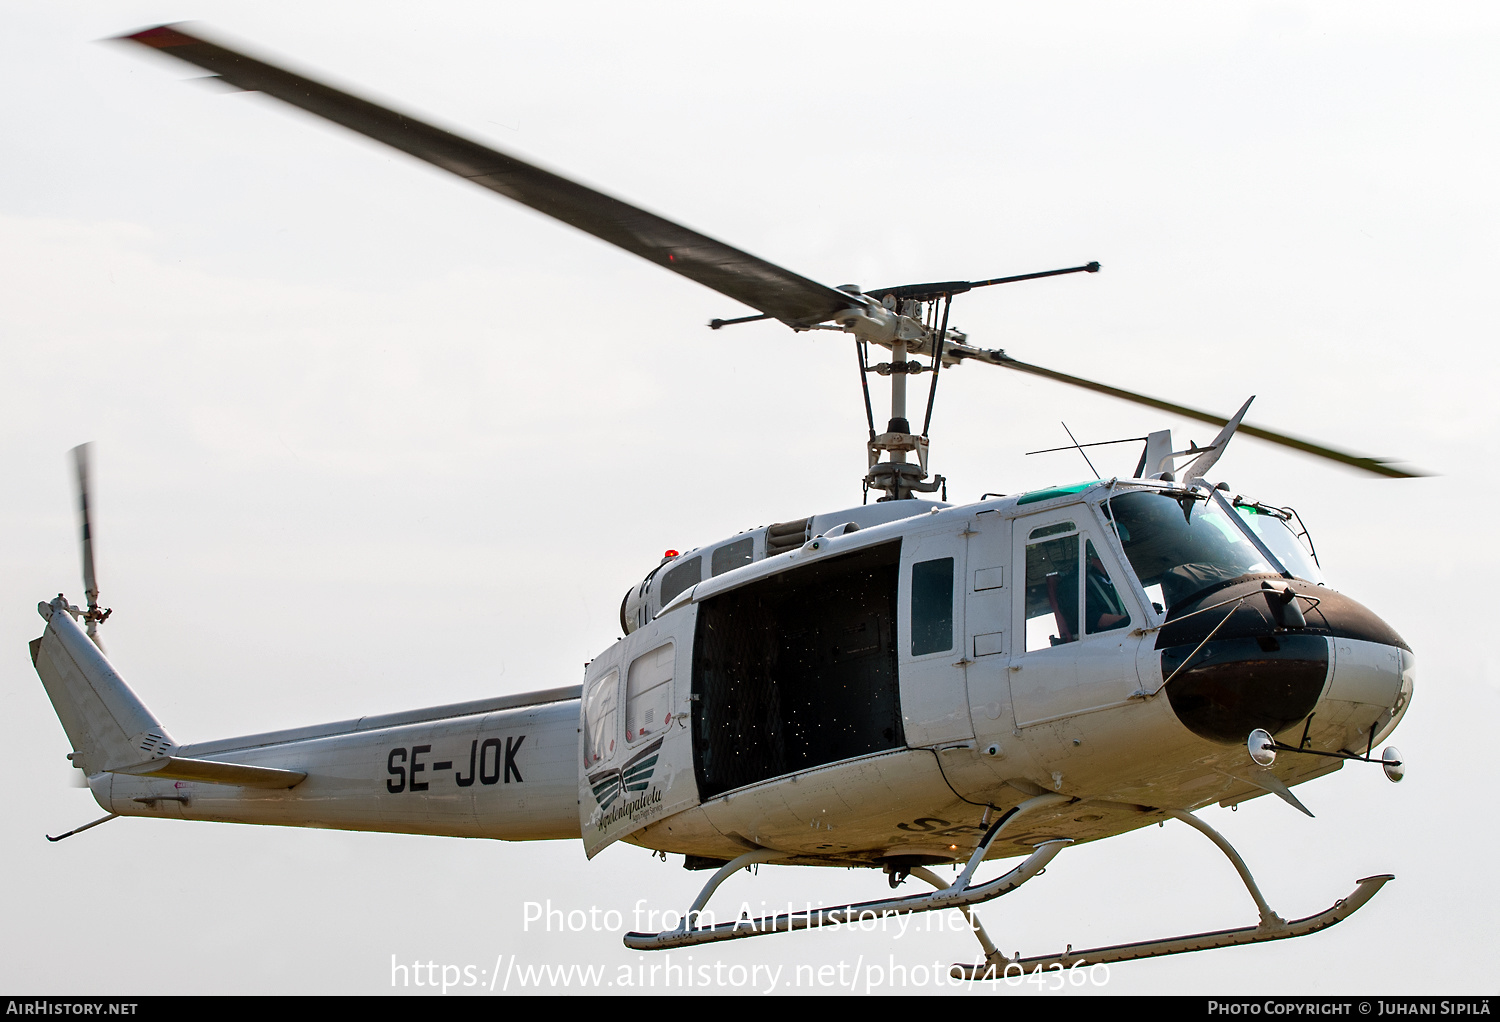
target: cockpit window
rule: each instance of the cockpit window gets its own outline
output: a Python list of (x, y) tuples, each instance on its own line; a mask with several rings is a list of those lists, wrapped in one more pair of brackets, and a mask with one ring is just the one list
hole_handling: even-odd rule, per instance
[(1077, 531), (1077, 525), (1072, 521), (1064, 521), (1032, 529), (1028, 536), (1028, 540), (1033, 541), (1056, 535), (1061, 535)]
[(1318, 584), (1324, 584), (1325, 580), (1318, 565), (1302, 542), (1292, 531), (1289, 514), (1280, 509), (1258, 504), (1252, 505), (1236, 503), (1235, 509), (1238, 514), (1290, 573), (1298, 578)]
[(1086, 545), (1085, 568), (1085, 622), (1089, 634), (1110, 631), (1125, 627), (1130, 623), (1130, 617), (1092, 540), (1087, 540)]
[(1280, 568), (1267, 560), (1228, 515), (1211, 500), (1186, 498), (1183, 503), (1167, 495), (1149, 491), (1132, 491), (1112, 498), (1103, 507), (1112, 518), (1124, 550), (1152, 603), (1168, 614), (1176, 604), (1210, 586), (1251, 573), (1280, 573)]
[[(1026, 545), (1025, 602), (1025, 640), (1027, 652), (1075, 642), (1079, 636), (1078, 620), (1079, 602), (1079, 537), (1073, 522), (1063, 523), (1073, 534), (1051, 538), (1040, 538)], [(1028, 537), (1051, 537), (1058, 529), (1050, 526), (1032, 531)]]
[[(1081, 536), (1075, 523), (1070, 521), (1037, 528), (1027, 535), (1025, 588), (1025, 649), (1029, 652), (1074, 642), (1084, 634), (1097, 634), (1129, 626), (1130, 616), (1092, 539)], [(1082, 584), (1082, 626), (1080, 630), (1080, 580)], [(1084, 555), (1080, 566), (1080, 543)]]

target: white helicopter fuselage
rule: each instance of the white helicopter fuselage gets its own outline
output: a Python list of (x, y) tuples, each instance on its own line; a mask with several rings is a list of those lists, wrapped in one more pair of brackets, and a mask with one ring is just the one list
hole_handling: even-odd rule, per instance
[[(1158, 822), (1161, 813), (1277, 793), (1342, 766), (1336, 757), (1283, 755), (1268, 769), (1250, 760), (1243, 739), (1256, 727), (1309, 750), (1363, 752), (1395, 727), (1411, 696), (1415, 661), (1403, 642), (1367, 611), (1310, 580), (1291, 577), (1249, 533), (1226, 540), (1244, 557), (1212, 579), (1196, 553), (1167, 556), (1152, 530), (1183, 529), (1163, 509), (1226, 529), (1209, 490), (1187, 499), (1164, 483), (1114, 480), (954, 506), (905, 499), (760, 529), (667, 560), (629, 593), (621, 612), (627, 634), (591, 661), (579, 686), (185, 746), (175, 744), (66, 612), (43, 603), (50, 627), (32, 653), (98, 803), (112, 814), (520, 840), (581, 838), (590, 857), (616, 840), (686, 855), (690, 867), (718, 865), (750, 850), (774, 850), (783, 863), (907, 867), (966, 859), (995, 815), (1045, 792), (1070, 797), (994, 843), (989, 857), (1024, 855), (1043, 839), (1091, 840)], [(1307, 610), (1305, 624), (1278, 623), (1268, 588)]]
[[(1227, 497), (1203, 481), (1237, 431), (1390, 479), (1414, 472), (1241, 422), (1250, 400), (1230, 419), (982, 349), (948, 322), (954, 296), (1000, 284), (1100, 270), (1100, 263), (983, 279), (832, 288), (512, 155), (171, 25), (122, 37), (242, 90), (262, 92), (555, 218), (739, 302), (757, 314), (709, 322), (713, 329), (759, 319), (853, 336), (868, 426), (864, 491), (885, 494), (874, 504), (772, 525), (664, 559), (621, 603), (621, 637), (586, 665), (581, 685), (191, 745), (177, 744), (97, 647), (103, 609), (93, 565), (86, 449), (77, 458), (85, 609), (58, 598), (38, 606), (48, 625), (31, 654), (94, 796), (110, 814), (520, 840), (580, 839), (590, 858), (617, 840), (683, 856), (686, 868), (716, 870), (675, 931), (625, 934), (627, 948), (657, 950), (850, 921), (855, 915), (969, 909), (1035, 878), (1066, 843), (1094, 840), (1174, 818), (1208, 835), (1235, 863), (1261, 914), (1257, 925), (1087, 951), (1099, 964), (1306, 935), (1346, 918), (1392, 878), (1375, 875), (1319, 916), (1283, 921), (1268, 905), (1235, 851), (1191, 811), (1271, 793), (1306, 812), (1290, 788), (1370, 755), (1407, 709), (1415, 680), (1412, 650), (1384, 621), (1326, 585), (1294, 511)], [(942, 368), (973, 362), (1087, 389), (1222, 428), (1211, 445), (1174, 452), (1168, 430), (1150, 434), (1135, 475), (952, 506), (915, 497), (946, 491), (946, 477), (929, 473), (930, 424)], [(893, 888), (915, 876), (935, 891), (751, 920), (701, 923), (701, 910), (719, 883), (745, 865), (764, 863), (883, 868)], [(985, 961), (952, 974), (998, 979), (1000, 967), (1076, 968), (1084, 953), (1008, 959), (971, 917)], [(869, 390), (871, 373), (890, 380), (890, 413), (880, 430)], [(908, 407), (909, 376), (930, 373), (920, 430)], [(974, 878), (983, 858), (1027, 857), (989, 882)], [(927, 867), (966, 862), (950, 885)], [(1404, 767), (1390, 748), (1381, 761), (1393, 781)]]

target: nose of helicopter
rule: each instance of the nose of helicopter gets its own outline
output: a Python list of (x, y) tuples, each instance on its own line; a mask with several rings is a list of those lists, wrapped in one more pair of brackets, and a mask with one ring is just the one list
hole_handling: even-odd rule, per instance
[(1156, 645), (1169, 702), (1180, 721), (1194, 733), (1215, 743), (1240, 744), (1257, 727), (1278, 735), (1316, 716), (1316, 736), (1338, 748), (1363, 749), (1384, 738), (1401, 718), (1413, 692), (1415, 664), (1411, 649), (1389, 625), (1355, 600), (1323, 587), (1273, 576), (1253, 576), (1199, 595), (1173, 608), (1170, 620), (1161, 628)]

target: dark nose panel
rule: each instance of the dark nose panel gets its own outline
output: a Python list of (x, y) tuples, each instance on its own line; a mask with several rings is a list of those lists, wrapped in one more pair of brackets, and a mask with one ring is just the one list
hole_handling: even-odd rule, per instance
[(1244, 742), (1252, 730), (1261, 727), (1275, 735), (1303, 720), (1314, 708), (1323, 689), (1329, 670), (1328, 641), (1322, 635), (1285, 634), (1255, 638), (1214, 639), (1193, 656), (1197, 643), (1169, 647), (1161, 652), (1163, 677), (1170, 677), (1190, 655), (1192, 661), (1165, 686), (1170, 704), (1182, 723), (1197, 735), (1214, 742), (1233, 744)]
[[(1404, 640), (1385, 622), (1361, 604), (1340, 593), (1299, 580), (1272, 575), (1252, 575), (1209, 588), (1173, 606), (1169, 620), (1158, 633), (1156, 648), (1162, 650), (1183, 645), (1196, 646), (1229, 615), (1213, 641), (1242, 638), (1251, 640), (1261, 636), (1312, 635), (1358, 639), (1411, 650)], [(1268, 580), (1281, 589), (1287, 587), (1310, 599), (1298, 599), (1307, 627), (1290, 629), (1283, 626), (1286, 617), (1275, 613), (1261, 585)], [(1213, 608), (1197, 614), (1192, 612), (1209, 607)]]

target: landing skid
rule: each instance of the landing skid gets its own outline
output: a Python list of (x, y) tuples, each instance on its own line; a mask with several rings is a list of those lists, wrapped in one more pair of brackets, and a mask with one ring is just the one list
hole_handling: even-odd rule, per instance
[(1065, 796), (1048, 794), (1032, 798), (1003, 815), (986, 832), (961, 873), (950, 885), (926, 868), (914, 867), (908, 872), (937, 889), (925, 894), (846, 904), (762, 917), (703, 924), (708, 900), (727, 877), (748, 866), (785, 857), (785, 853), (765, 848), (747, 852), (719, 869), (707, 883), (676, 929), (654, 933), (632, 932), (624, 935), (625, 946), (637, 950), (663, 950), (914, 913), (957, 909), (964, 913), (984, 951), (984, 959), (976, 964), (956, 963), (949, 973), (955, 978), (974, 980), (1005, 979), (1012, 968), (1026, 975), (1036, 970), (1066, 969), (1081, 965), (1105, 964), (1305, 936), (1333, 926), (1363, 907), (1394, 875), (1386, 874), (1359, 879), (1355, 891), (1323, 912), (1288, 922), (1271, 910), (1240, 855), (1217, 831), (1188, 812), (1172, 809), (1159, 810), (1199, 830), (1217, 845), (1234, 866), (1259, 909), (1260, 921), (1257, 925), (1091, 949), (1025, 958), (1004, 956), (969, 908), (1010, 892), (1040, 873), (1070, 840), (1060, 839), (1041, 842), (1021, 864), (993, 881), (972, 885), (973, 875), (1002, 831), (1015, 819), (1031, 811), (1072, 801)]
[(1147, 958), (1299, 937), (1330, 927), (1351, 915), (1366, 903), (1394, 875), (1386, 874), (1361, 879), (1353, 893), (1321, 913), (1268, 928), (1256, 926), (1194, 934), (1160, 940), (1118, 945), (1026, 958), (986, 957), (986, 962), (977, 965), (955, 964), (949, 973), (955, 978), (982, 980), (1005, 978), (1008, 969), (1019, 968), (1022, 975), (1029, 975), (1036, 970), (1066, 969), (1078, 965), (1109, 964)]
[[(1032, 798), (1003, 815), (989, 828), (958, 878), (949, 886), (925, 869), (911, 872), (939, 888), (932, 893), (826, 907), (753, 919), (745, 918), (709, 925), (699, 925), (709, 898), (727, 877), (751, 864), (786, 857), (773, 849), (758, 849), (744, 854), (719, 869), (702, 890), (677, 929), (655, 933), (630, 932), (624, 936), (625, 946), (637, 950), (661, 950), (832, 925), (842, 925), (865, 919), (957, 908), (970, 918), (968, 908), (1010, 892), (1041, 872), (1057, 853), (1072, 841), (1061, 839), (1043, 842), (1018, 866), (995, 880), (970, 887), (973, 875), (998, 836), (1014, 820), (1027, 812), (1071, 801), (1067, 796), (1049, 794)], [(986, 936), (980, 938), (987, 954), (998, 954)], [(976, 924), (976, 935), (984, 933)]]
[(1352, 893), (1323, 912), (1288, 922), (1273, 913), (1240, 856), (1221, 834), (1188, 812), (1170, 809), (1162, 811), (1194, 827), (1211, 839), (1234, 865), (1260, 911), (1259, 925), (1076, 951), (1070, 945), (1065, 953), (1025, 958), (1010, 958), (996, 951), (988, 936), (976, 927), (976, 934), (985, 950), (985, 960), (976, 964), (955, 964), (950, 971), (951, 977), (973, 980), (1004, 979), (1010, 969), (1020, 969), (1020, 975), (1084, 965), (1105, 964), (1305, 936), (1339, 923), (1363, 906), (1394, 876), (1386, 873), (1361, 879)]

